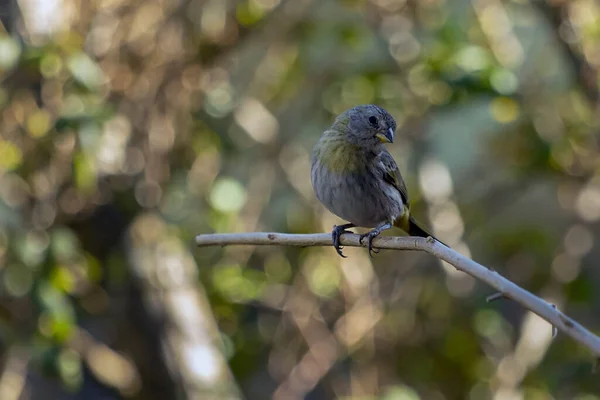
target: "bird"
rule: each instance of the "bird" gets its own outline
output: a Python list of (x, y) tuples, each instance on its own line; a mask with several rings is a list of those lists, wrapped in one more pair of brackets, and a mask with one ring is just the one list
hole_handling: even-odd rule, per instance
[(373, 228), (360, 236), (360, 244), (367, 238), (370, 257), (379, 250), (373, 250), (372, 241), (383, 231), (396, 226), (412, 236), (429, 237), (443, 244), (415, 221), (410, 212), (410, 204), (407, 189), (397, 164), (386, 148), (385, 143), (393, 143), (396, 129), (396, 120), (384, 109), (372, 103), (353, 107), (341, 113), (335, 120), (329, 129), (325, 130), (312, 151), (311, 181), (316, 197), (328, 210), (349, 223), (334, 226), (332, 232), (332, 242), (337, 253), (345, 258), (339, 238), (345, 233), (354, 233), (348, 229), (356, 227)]

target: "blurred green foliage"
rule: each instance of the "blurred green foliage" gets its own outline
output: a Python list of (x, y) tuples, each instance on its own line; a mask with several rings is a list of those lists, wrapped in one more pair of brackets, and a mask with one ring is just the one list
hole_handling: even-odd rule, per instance
[[(151, 214), (162, 221), (143, 219), (142, 236), (165, 231), (191, 246), (196, 233), (272, 230), (286, 232), (328, 231), (337, 220), (318, 204), (310, 186), (310, 152), (318, 137), (340, 111), (359, 103), (378, 103), (397, 118), (399, 141), (389, 147), (402, 169), (418, 215), (445, 242), (551, 302), (594, 331), (600, 332), (600, 299), (595, 295), (600, 209), (599, 119), (600, 9), (596, 1), (456, 0), (261, 0), (99, 1), (64, 0), (43, 11), (19, 2), (5, 2), (0, 37), (0, 333), (4, 355), (23, 346), (31, 367), (62, 383), (65, 392), (87, 397), (102, 391), (85, 376), (105, 382), (77, 340), (85, 330), (138, 364), (143, 387), (106, 397), (161, 398), (147, 386), (168, 377), (134, 355), (159, 350), (139, 343), (150, 334), (124, 315), (141, 295), (132, 271), (128, 227)], [(235, 381), (247, 398), (374, 399), (600, 399), (589, 353), (566, 337), (551, 338), (551, 327), (511, 302), (485, 303), (489, 288), (425, 255), (387, 251), (370, 260), (361, 249), (347, 249), (349, 259), (339, 259), (331, 248), (226, 248), (194, 249), (199, 279), (212, 307), (202, 311), (207, 321), (217, 320), (220, 349), (229, 362)]]

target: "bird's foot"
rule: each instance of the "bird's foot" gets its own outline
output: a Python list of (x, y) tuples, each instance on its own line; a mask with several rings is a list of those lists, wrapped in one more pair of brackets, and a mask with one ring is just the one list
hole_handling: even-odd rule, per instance
[(373, 248), (372, 243), (373, 239), (378, 236), (381, 232), (381, 229), (377, 228), (374, 229), (364, 234), (361, 234), (359, 239), (359, 243), (362, 244), (364, 238), (367, 238), (368, 242), (368, 246), (369, 254), (372, 258), (374, 252), (375, 254), (379, 253), (379, 250)]
[(341, 257), (346, 258), (346, 256), (342, 252), (343, 247), (340, 243), (340, 238), (342, 234), (347, 233), (354, 233), (351, 231), (347, 230), (347, 228), (351, 228), (356, 225), (350, 224), (345, 224), (343, 225), (334, 225), (332, 233), (332, 237), (333, 245), (336, 251)]

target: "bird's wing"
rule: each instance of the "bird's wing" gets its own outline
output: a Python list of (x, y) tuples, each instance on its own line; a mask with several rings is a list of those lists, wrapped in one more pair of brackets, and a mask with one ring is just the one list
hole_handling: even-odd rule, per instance
[(407, 209), (409, 208), (409, 201), (407, 189), (404, 181), (402, 177), (399, 169), (395, 161), (391, 155), (386, 149), (379, 156), (380, 165), (383, 175), (384, 181), (395, 187), (399, 192), (401, 196), (402, 200), (404, 204)]

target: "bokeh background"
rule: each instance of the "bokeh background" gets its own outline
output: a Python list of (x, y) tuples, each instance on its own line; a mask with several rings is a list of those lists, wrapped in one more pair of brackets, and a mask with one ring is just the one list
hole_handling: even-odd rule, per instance
[(345, 248), (348, 259), (340, 259), (331, 248), (232, 247), (196, 249), (194, 235), (215, 232), (274, 231), (300, 233), (329, 231), (338, 220), (315, 201), (309, 178), (311, 148), (336, 114), (358, 103), (376, 103), (388, 109), (398, 121), (397, 141), (388, 148), (397, 159), (410, 191), (415, 215), (443, 241), (554, 304), (593, 331), (600, 333), (599, 260), (600, 208), (600, 3), (590, 0), (0, 0), (0, 399), (383, 399), (387, 400), (448, 399), (600, 399), (600, 384), (590, 352), (562, 334), (552, 339), (552, 327), (511, 301), (485, 302), (492, 289), (423, 253), (383, 251), (371, 260), (364, 249)]

